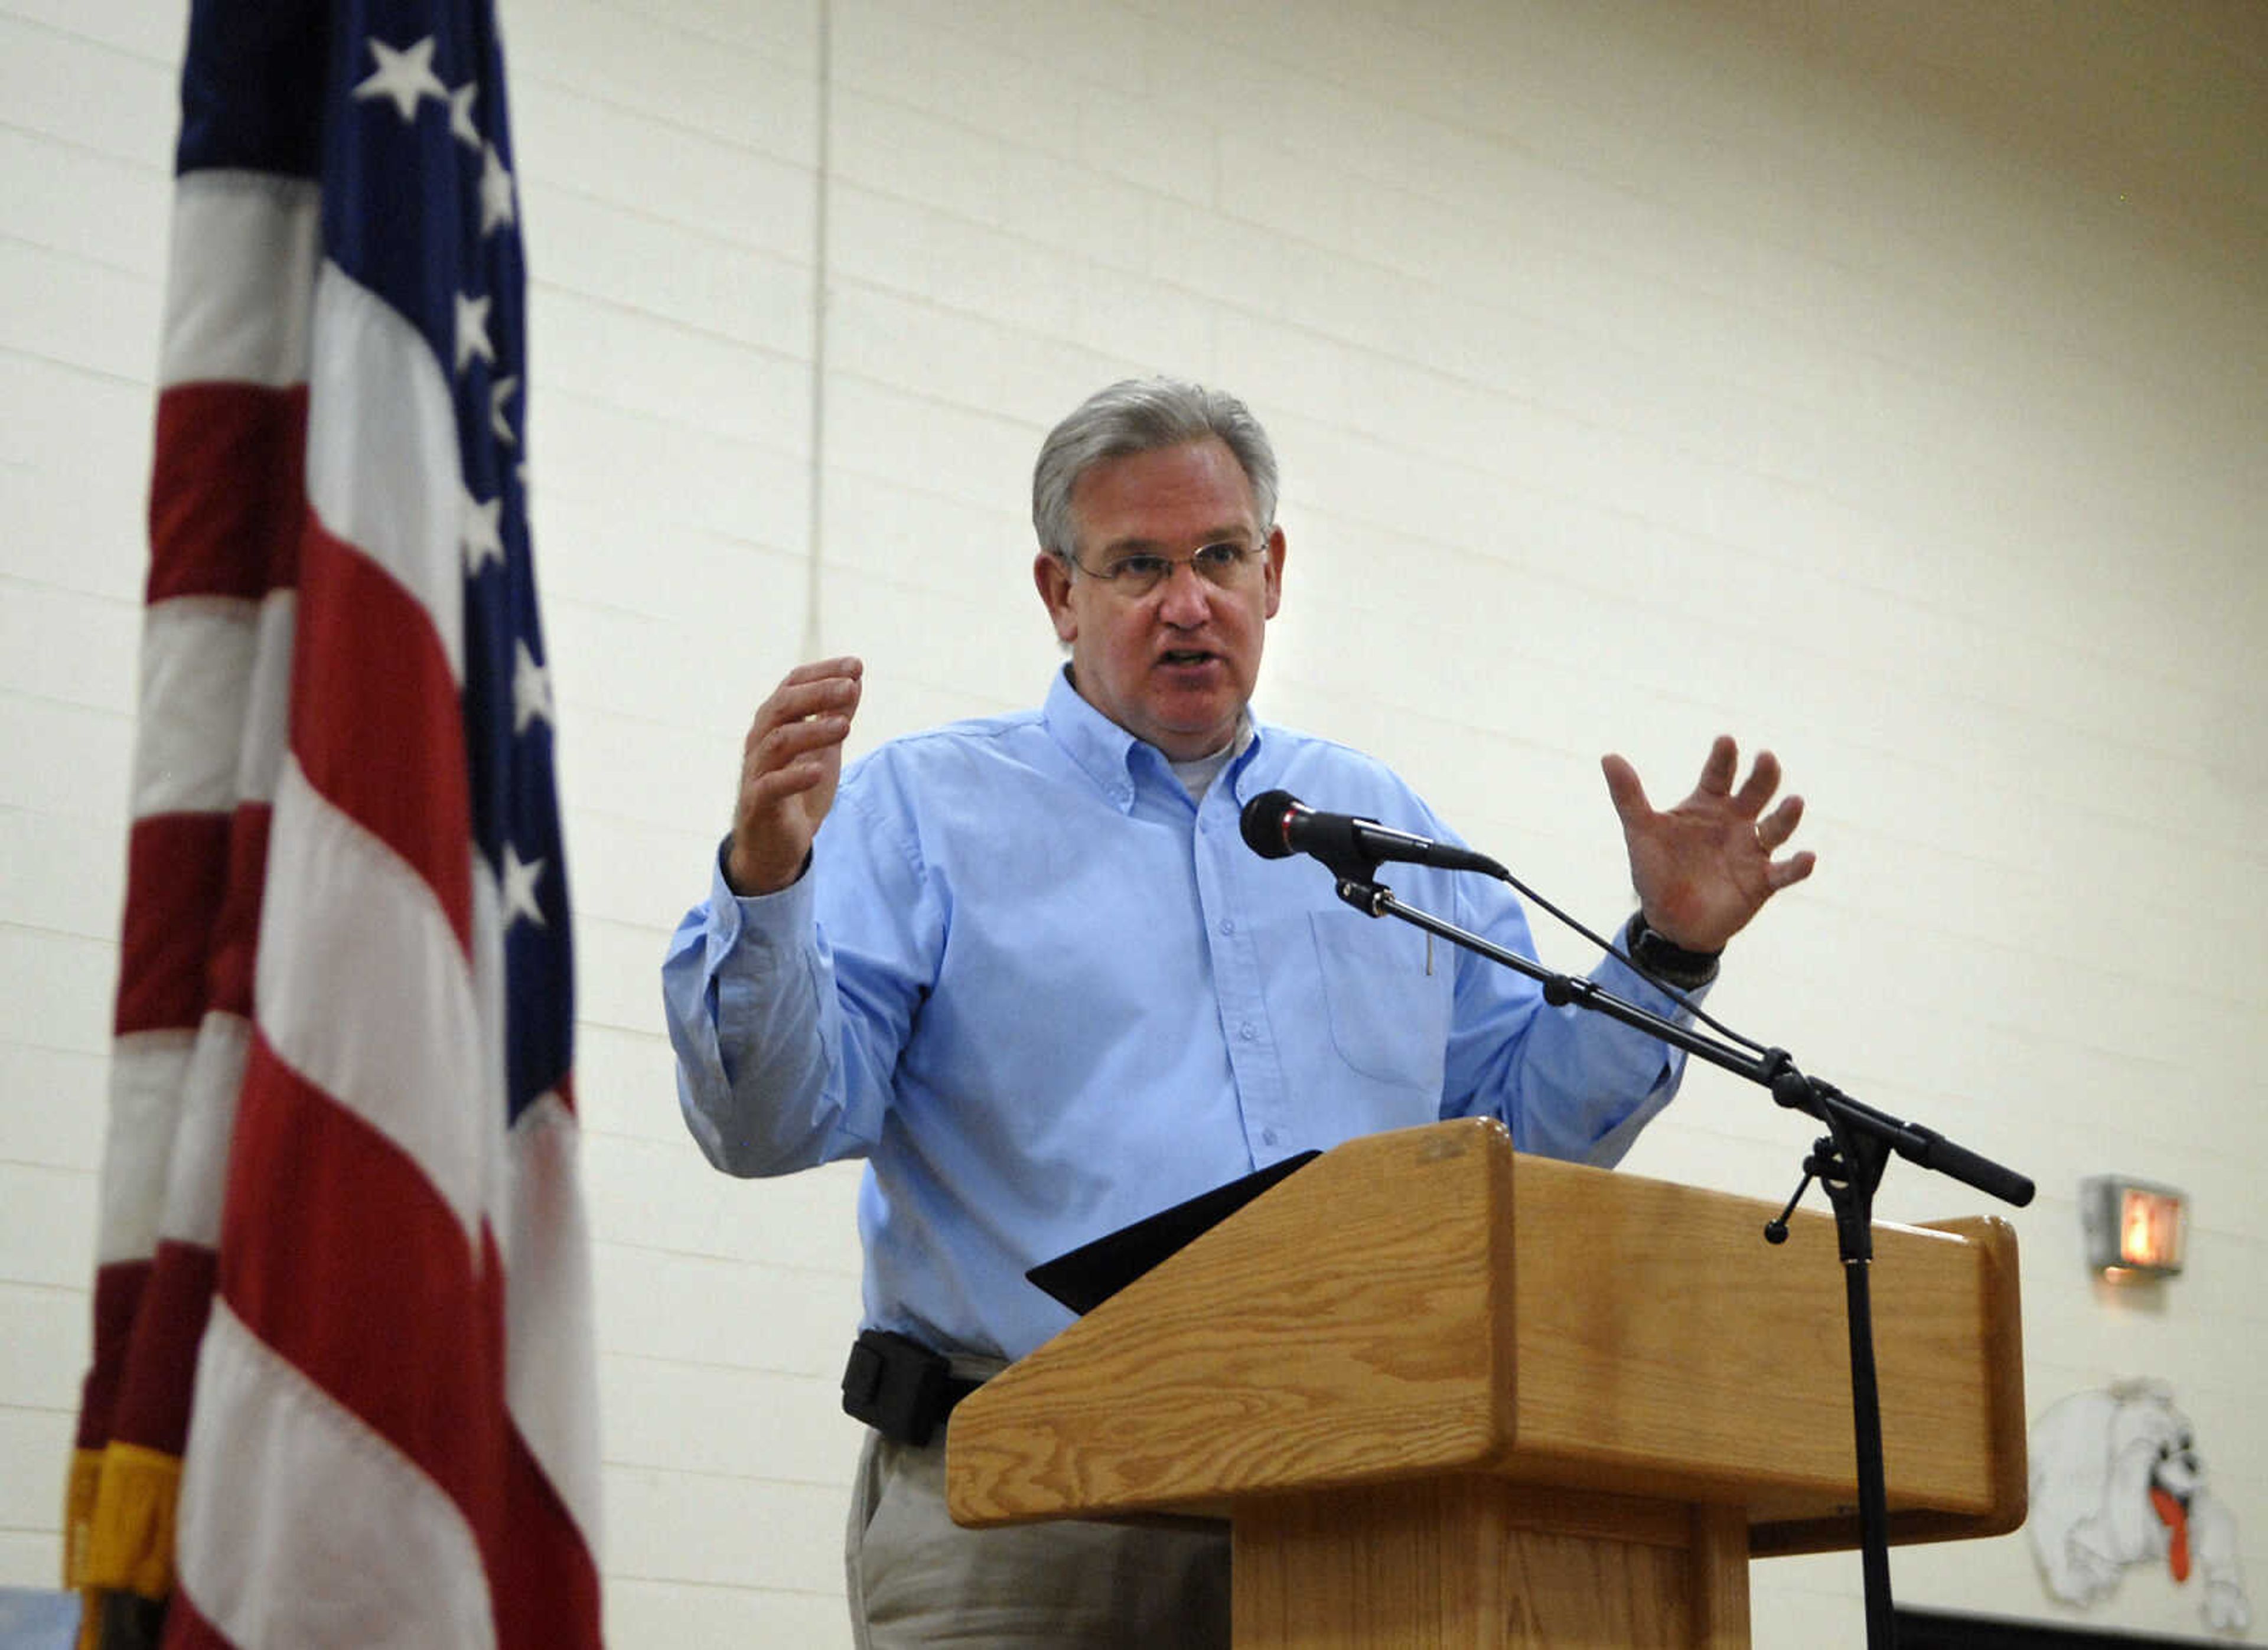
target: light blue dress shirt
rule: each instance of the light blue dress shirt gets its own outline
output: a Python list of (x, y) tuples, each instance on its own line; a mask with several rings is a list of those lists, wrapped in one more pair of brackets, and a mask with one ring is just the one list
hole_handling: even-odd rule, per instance
[[(1065, 1326), (1070, 1315), (1023, 1278), (1033, 1264), (1296, 1151), (1461, 1115), (1500, 1116), (1521, 1150), (1610, 1165), (1675, 1090), (1683, 1057), (1600, 1016), (1545, 1006), (1535, 983), (1391, 919), (1373, 919), (1337, 902), (1331, 874), (1311, 858), (1262, 859), (1240, 837), (1243, 801), (1279, 786), (1310, 804), (1445, 840), (1453, 833), (1384, 765), (1345, 747), (1266, 725), (1196, 803), (1163, 758), (1086, 704), (1059, 672), (1042, 710), (967, 722), (888, 742), (848, 769), (805, 876), (777, 895), (740, 899), (720, 876), (674, 935), (662, 976), (684, 1118), (711, 1162), (736, 1175), (772, 1175), (849, 1156), (867, 1160), (859, 1200), (866, 1322), (951, 1352), (1017, 1359)], [(1395, 864), (1382, 873), (1403, 899), (1513, 949), (1532, 952), (1525, 918), (1509, 890), (1484, 877)], [(1635, 973), (1609, 960), (1596, 976), (1609, 991), (1667, 1014), (1674, 1005)]]

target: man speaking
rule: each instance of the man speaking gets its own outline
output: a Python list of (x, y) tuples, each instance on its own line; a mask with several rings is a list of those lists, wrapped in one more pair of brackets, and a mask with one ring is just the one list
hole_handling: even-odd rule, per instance
[[(674, 934), (662, 976), (684, 1118), (712, 1164), (734, 1175), (767, 1175), (859, 1156), (865, 1328), (846, 1373), (846, 1403), (873, 1422), (854, 1492), (845, 1561), (858, 1643), (876, 1650), (949, 1642), (1008, 1647), (1226, 1645), (1227, 1541), (1205, 1533), (1069, 1522), (975, 1533), (951, 1525), (942, 1496), (945, 1413), (959, 1393), (1064, 1328), (1069, 1315), (1025, 1280), (1027, 1267), (1258, 1167), (1362, 1134), (1473, 1115), (1500, 1117), (1521, 1150), (1610, 1166), (1676, 1089), (1683, 1060), (1639, 1032), (1544, 1003), (1526, 977), (1337, 903), (1330, 877), (1305, 861), (1261, 858), (1239, 835), (1241, 808), (1271, 790), (1449, 843), (1450, 830), (1384, 765), (1348, 748), (1257, 720), (1249, 706), (1287, 564), (1274, 456), (1263, 428), (1233, 396), (1165, 379), (1114, 384), (1084, 402), (1046, 438), (1034, 473), (1035, 586), (1069, 658), (1038, 709), (894, 740), (842, 771), (863, 667), (850, 658), (799, 667), (758, 709), (744, 746), (737, 806), (708, 893)], [(1697, 989), (1714, 976), (1717, 954), (1775, 892), (1810, 873), (1808, 852), (1775, 859), (1802, 813), (1764, 753), (1739, 788), (1734, 742), (1719, 739), (1690, 798), (1657, 812), (1621, 757), (1603, 761), (1639, 900), (1625, 947), (1663, 981)], [(1496, 881), (1415, 866), (1395, 876), (1406, 899), (1511, 949), (1533, 953), (1521, 907)], [(1645, 977), (1610, 960), (1596, 974), (1609, 990), (1668, 1014), (1675, 1005)]]

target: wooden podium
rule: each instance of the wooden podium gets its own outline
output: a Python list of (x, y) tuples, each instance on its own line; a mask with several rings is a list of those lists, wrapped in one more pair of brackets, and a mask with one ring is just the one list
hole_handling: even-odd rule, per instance
[[(1515, 1153), (1500, 1124), (1467, 1120), (1359, 1139), (1324, 1154), (979, 1389), (955, 1411), (948, 1433), (948, 1504), (958, 1522), (981, 1526), (1063, 1517), (1195, 1516), (1232, 1523), (1235, 1644), (1248, 1646), (1746, 1646), (1749, 1557), (1859, 1545), (1845, 1295), (1831, 1217), (1800, 1212), (1777, 1249), (1760, 1235), (1774, 1205)], [(2005, 1222), (1975, 1218), (1922, 1228), (1877, 1223), (1872, 1290), (1893, 1541), (1999, 1535), (2022, 1523), (2027, 1469), (2015, 1241)]]

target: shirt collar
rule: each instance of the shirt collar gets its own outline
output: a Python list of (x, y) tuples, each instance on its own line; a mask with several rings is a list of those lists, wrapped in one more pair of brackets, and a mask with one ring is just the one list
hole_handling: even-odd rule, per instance
[[(1122, 812), (1131, 808), (1135, 795), (1134, 752), (1145, 749), (1160, 774), (1169, 770), (1162, 755), (1108, 718), (1079, 695), (1071, 681), (1068, 663), (1053, 676), (1042, 711), (1043, 722), (1055, 740)], [(1241, 797), (1241, 776), (1248, 770), (1265, 739), (1264, 725), (1247, 708), (1253, 739), (1231, 762), (1218, 783), (1227, 782), (1235, 786), (1231, 793)]]

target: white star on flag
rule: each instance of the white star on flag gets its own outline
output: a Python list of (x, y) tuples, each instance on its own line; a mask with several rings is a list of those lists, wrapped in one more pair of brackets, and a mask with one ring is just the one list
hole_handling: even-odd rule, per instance
[(461, 374), (475, 357), (493, 363), (497, 357), (487, 331), (490, 298), (460, 293), (455, 296), (456, 371)]
[(483, 167), (479, 187), (482, 207), (482, 232), (484, 236), (500, 226), (515, 222), (513, 180), (493, 144), (483, 146)]
[(484, 141), (474, 121), (473, 107), (479, 88), (476, 83), (469, 83), (464, 86), (449, 90), (446, 94), (451, 107), (450, 128), (453, 136), (470, 148), (477, 150), (483, 146)]
[(504, 412), (504, 404), (517, 390), (519, 379), (515, 374), (497, 378), (491, 386), (490, 411), (491, 429), (499, 440), (508, 445), (517, 446), (516, 436)]
[(379, 68), (371, 77), (355, 87), (351, 95), (357, 100), (382, 97), (392, 99), (404, 123), (413, 122), (423, 98), (430, 96), (446, 101), (449, 94), (431, 67), (436, 41), (429, 35), (404, 49), (397, 49), (372, 37), (367, 42)]
[(524, 917), (540, 927), (547, 925), (537, 902), (534, 889), (545, 866), (542, 859), (523, 863), (513, 845), (508, 842), (504, 846), (504, 863), (501, 868), (499, 891), (505, 932)]
[(460, 487), (460, 539), (468, 576), (478, 574), (485, 562), (492, 559), (501, 567), (505, 558), (500, 531), (501, 497), (482, 503)]
[(524, 733), (533, 720), (539, 719), (556, 726), (552, 686), (548, 667), (539, 664), (524, 641), (516, 641), (513, 681), (514, 733)]

